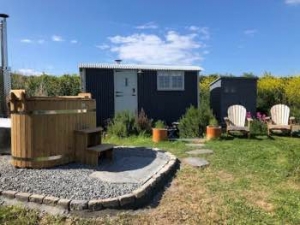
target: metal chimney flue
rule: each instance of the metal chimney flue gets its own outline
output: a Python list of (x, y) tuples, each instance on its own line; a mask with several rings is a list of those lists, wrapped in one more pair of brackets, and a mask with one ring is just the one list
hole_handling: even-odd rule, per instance
[(116, 58), (115, 63), (120, 64), (121, 64), (122, 60), (121, 59), (117, 59)]
[(1, 17), (0, 24), (0, 32), (1, 52), (1, 56), (0, 77), (0, 117), (4, 118), (8, 116), (8, 111), (7, 107), (6, 98), (9, 94), (11, 87), (11, 82), (10, 71), (8, 66), (8, 62), (7, 41), (7, 25), (6, 20), (9, 16), (6, 14), (0, 14), (0, 19)]

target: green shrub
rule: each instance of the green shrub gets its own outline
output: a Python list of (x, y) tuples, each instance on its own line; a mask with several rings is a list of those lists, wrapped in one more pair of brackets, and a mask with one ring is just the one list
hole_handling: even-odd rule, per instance
[(266, 135), (267, 133), (267, 126), (265, 122), (264, 124), (264, 122), (257, 119), (253, 119), (253, 121), (251, 123), (250, 129), (250, 133), (253, 135)]
[(209, 125), (212, 126), (218, 126), (219, 124), (215, 116), (212, 116), (209, 121)]
[(112, 136), (123, 137), (127, 137), (130, 135), (135, 134), (135, 127), (134, 129), (135, 122), (135, 118), (133, 114), (131, 112), (127, 111), (123, 111), (116, 114), (114, 118), (113, 118), (111, 122), (109, 122), (107, 130), (108, 134)]
[(198, 109), (193, 106), (189, 107), (186, 112), (184, 116), (180, 119), (179, 124), (179, 131), (180, 137), (185, 138), (201, 137), (205, 133), (206, 127), (209, 123), (210, 119), (214, 116), (213, 115), (209, 107), (205, 104), (204, 104)]
[(157, 128), (162, 129), (166, 127), (165, 123), (163, 122), (165, 121), (159, 120), (155, 122), (155, 126), (153, 127)]
[(135, 127), (136, 131), (139, 135), (150, 134), (151, 134), (152, 122), (152, 120), (148, 118), (146, 114), (142, 108), (135, 120)]

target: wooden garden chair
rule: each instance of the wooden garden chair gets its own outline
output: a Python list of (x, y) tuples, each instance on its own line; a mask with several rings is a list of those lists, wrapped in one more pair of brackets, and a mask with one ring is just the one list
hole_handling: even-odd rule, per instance
[[(251, 121), (254, 121), (250, 118), (246, 118), (246, 108), (244, 106), (240, 105), (233, 105), (228, 108), (228, 117), (225, 117), (224, 119), (226, 123), (226, 130), (227, 136), (233, 131), (238, 131), (244, 134), (247, 134), (248, 138), (250, 138), (250, 129)], [(247, 119), (247, 126), (245, 126), (246, 119)]]
[(283, 104), (279, 104), (272, 106), (270, 111), (271, 115), (270, 117), (266, 117), (268, 134), (269, 136), (273, 130), (286, 131), (290, 133), (291, 136), (292, 134), (292, 123), (293, 125), (295, 121), (295, 117), (289, 117), (290, 113), (290, 108), (287, 106)]

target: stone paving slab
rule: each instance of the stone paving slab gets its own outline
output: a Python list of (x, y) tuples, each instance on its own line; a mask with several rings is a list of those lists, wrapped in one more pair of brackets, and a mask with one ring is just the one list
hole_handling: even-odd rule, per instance
[(194, 157), (187, 157), (189, 158), (184, 158), (183, 161), (184, 162), (194, 167), (201, 167), (199, 168), (205, 167), (209, 165), (209, 162), (206, 160), (202, 158)]
[(198, 149), (196, 150), (188, 151), (187, 154), (192, 155), (196, 155), (209, 154), (213, 154), (214, 152), (212, 150), (208, 149)]
[(91, 174), (90, 173), (90, 177), (97, 178), (105, 182), (114, 183), (142, 183), (146, 182), (149, 178), (159, 171), (168, 161), (166, 159), (149, 157), (131, 156), (130, 157), (126, 157), (115, 159), (113, 163), (107, 164), (101, 168), (103, 171), (96, 171)]
[(206, 139), (202, 138), (169, 138), (169, 141), (178, 141), (190, 143), (205, 143), (206, 141)]
[(180, 141), (192, 143), (205, 143), (206, 140), (202, 138), (183, 138), (181, 139), (177, 139)]
[(205, 144), (201, 143), (190, 143), (185, 145), (189, 147), (194, 147), (201, 148), (205, 146)]

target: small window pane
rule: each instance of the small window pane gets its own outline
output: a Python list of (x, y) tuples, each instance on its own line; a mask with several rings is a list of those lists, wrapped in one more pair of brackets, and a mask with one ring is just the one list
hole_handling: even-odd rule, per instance
[(164, 89), (168, 89), (170, 86), (170, 80), (168, 76), (160, 76), (158, 77), (159, 79), (159, 83), (158, 81), (159, 85), (159, 88)]
[(184, 72), (182, 71), (158, 71), (157, 76), (157, 86), (158, 90), (171, 90), (169, 91), (176, 90), (184, 90)]
[(181, 76), (172, 76), (172, 88), (177, 89), (182, 89), (183, 87), (183, 77)]

